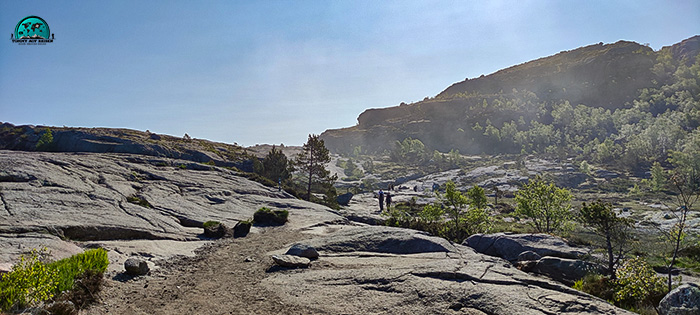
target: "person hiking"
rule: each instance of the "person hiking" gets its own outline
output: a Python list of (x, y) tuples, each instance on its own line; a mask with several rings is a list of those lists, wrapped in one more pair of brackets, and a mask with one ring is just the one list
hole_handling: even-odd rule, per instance
[(379, 200), (379, 204), (380, 212), (383, 211), (384, 201), (384, 193), (381, 189), (378, 194)]
[(391, 195), (388, 191), (386, 194), (385, 201), (386, 199), (386, 207), (388, 211), (391, 204)]

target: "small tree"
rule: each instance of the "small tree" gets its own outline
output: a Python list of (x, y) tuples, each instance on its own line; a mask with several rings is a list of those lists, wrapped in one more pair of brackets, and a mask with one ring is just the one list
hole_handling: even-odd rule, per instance
[[(586, 226), (592, 229), (597, 234), (601, 236), (605, 239), (605, 246), (608, 258), (608, 273), (612, 279), (616, 279), (615, 265), (618, 264), (623, 255), (628, 238), (628, 231), (632, 226), (632, 222), (625, 218), (618, 217), (613, 210), (611, 204), (602, 202), (599, 200), (589, 205), (584, 202), (580, 212), (579, 220)], [(617, 258), (615, 252), (617, 251), (618, 253)]]
[[(672, 269), (675, 264), (679, 251), (682, 249), (687, 227), (687, 219), (689, 212), (693, 206), (700, 198), (700, 155), (697, 154), (698, 151), (693, 150), (689, 152), (682, 151), (680, 152), (671, 152), (671, 156), (669, 160), (675, 167), (670, 180), (671, 184), (677, 193), (676, 198), (676, 203), (677, 207), (671, 212), (677, 221), (670, 230), (666, 233), (669, 241), (672, 246), (672, 253), (667, 267), (668, 275), (667, 285), (669, 292), (672, 288)], [(700, 140), (695, 144), (695, 148), (700, 149)]]
[(36, 144), (35, 148), (38, 150), (43, 151), (49, 151), (53, 150), (54, 146), (53, 140), (54, 142), (54, 140), (52, 132), (50, 128), (46, 128), (44, 132)]
[(532, 224), (539, 233), (551, 233), (562, 230), (568, 229), (571, 218), (571, 193), (567, 190), (563, 188), (559, 188), (552, 183), (546, 183), (539, 175), (536, 178), (525, 185), (516, 193), (516, 215), (523, 216), (532, 220)]
[(489, 216), (485, 209), (474, 206), (474, 202), (460, 192), (452, 181), (447, 181), (444, 195), (437, 194), (438, 201), (433, 205), (427, 206), (423, 211), (436, 213), (438, 208), (444, 208), (450, 219), (446, 226), (443, 236), (453, 241), (460, 242), (470, 235), (487, 231), (490, 225)]
[(469, 199), (469, 206), (475, 208), (486, 209), (488, 202), (485, 193), (484, 189), (477, 185), (475, 185), (467, 191), (467, 195)]
[(260, 162), (256, 160), (256, 163), (254, 164), (255, 172), (267, 178), (276, 182), (284, 182), (290, 178), (293, 167), (284, 153), (273, 145), (272, 149), (268, 153), (266, 157)]
[(660, 191), (665, 188), (667, 182), (666, 178), (666, 174), (663, 168), (658, 161), (654, 162), (652, 167), (650, 170), (651, 176), (650, 187), (652, 191), (656, 192)]
[(325, 164), (330, 163), (330, 155), (329, 151), (325, 146), (324, 141), (317, 135), (312, 135), (310, 134), (307, 141), (303, 146), (302, 151), (297, 156), (294, 163), (297, 169), (304, 177), (305, 184), (307, 187), (306, 200), (311, 200), (311, 190), (314, 183), (328, 184), (330, 182), (332, 183), (338, 177), (334, 176), (330, 176), (330, 172), (325, 168)]

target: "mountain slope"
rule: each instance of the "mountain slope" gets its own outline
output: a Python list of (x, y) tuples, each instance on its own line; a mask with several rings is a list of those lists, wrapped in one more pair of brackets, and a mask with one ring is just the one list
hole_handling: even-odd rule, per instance
[[(396, 142), (407, 138), (420, 139), (427, 148), (445, 152), (456, 149), (463, 153), (504, 153), (557, 151), (559, 147), (572, 152), (583, 151), (585, 145), (597, 146), (608, 138), (615, 143), (630, 140), (621, 130), (622, 126), (644, 122), (647, 127), (654, 124), (653, 120), (664, 115), (687, 133), (697, 128), (700, 120), (694, 116), (698, 109), (698, 85), (700, 36), (696, 36), (655, 52), (649, 47), (632, 42), (620, 41), (613, 44), (596, 44), (564, 52), (511, 67), (486, 76), (455, 83), (434, 97), (419, 102), (380, 109), (369, 109), (360, 114), (356, 126), (325, 131), (321, 136), (330, 150), (340, 153), (349, 153), (359, 146), (366, 152), (382, 152), (393, 149)], [(672, 111), (681, 113), (686, 119), (675, 114), (671, 115)]]

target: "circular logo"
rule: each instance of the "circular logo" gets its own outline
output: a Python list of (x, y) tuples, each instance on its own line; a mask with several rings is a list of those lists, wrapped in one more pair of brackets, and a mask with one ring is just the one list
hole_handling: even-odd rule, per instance
[(29, 16), (19, 21), (19, 22), (16, 26), (14, 35), (15, 39), (49, 39), (51, 33), (48, 24), (41, 18), (37, 16)]

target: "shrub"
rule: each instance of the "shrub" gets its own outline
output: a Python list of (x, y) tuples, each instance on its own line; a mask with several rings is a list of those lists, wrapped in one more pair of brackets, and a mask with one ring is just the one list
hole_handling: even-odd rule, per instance
[(21, 256), (18, 264), (14, 265), (11, 272), (3, 275), (0, 285), (0, 310), (4, 311), (21, 309), (52, 298), (64, 292), (78, 306), (84, 305), (85, 296), (78, 294), (74, 294), (76, 281), (84, 286), (75, 292), (87, 289), (95, 292), (95, 286), (87, 284), (88, 282), (99, 285), (103, 274), (109, 263), (106, 249), (92, 249), (61, 260), (49, 263), (42, 262), (47, 254), (46, 249), (38, 250), (34, 249), (29, 256)]
[(667, 292), (664, 279), (657, 275), (653, 269), (640, 257), (625, 261), (616, 271), (618, 288), (615, 293), (614, 298), (619, 305), (628, 308), (639, 308), (648, 305), (657, 305)]
[(553, 233), (556, 231), (564, 231), (570, 229), (571, 214), (570, 212), (571, 206), (570, 202), (572, 197), (570, 192), (566, 189), (558, 187), (552, 183), (548, 183), (538, 175), (537, 178), (522, 187), (516, 194), (516, 215), (531, 219), (532, 224), (539, 233)]
[(36, 144), (35, 148), (40, 151), (50, 151), (54, 149), (54, 145), (53, 141), (54, 141), (53, 135), (51, 129), (47, 128), (46, 129)]
[(136, 196), (129, 196), (131, 197), (127, 197), (127, 201), (131, 203), (139, 205), (143, 207), (149, 208), (153, 208), (152, 207), (148, 201), (143, 198)]
[(64, 259), (50, 263), (48, 266), (58, 272), (58, 283), (57, 292), (68, 290), (74, 287), (74, 280), (78, 277), (84, 274), (88, 270), (97, 272), (101, 274), (106, 270), (109, 262), (107, 255), (107, 250), (99, 248), (97, 249), (91, 249)]
[(582, 291), (601, 298), (612, 303), (614, 299), (615, 289), (615, 281), (611, 280), (610, 278), (600, 274), (594, 273), (590, 273), (574, 283), (573, 288), (577, 290)]
[(255, 224), (264, 225), (282, 225), (286, 223), (289, 214), (287, 210), (272, 210), (266, 207), (262, 207), (254, 213), (253, 220)]
[(42, 260), (47, 254), (46, 249), (39, 250), (33, 249), (29, 256), (22, 255), (19, 262), (12, 267), (12, 271), (4, 275), (0, 284), (0, 309), (4, 311), (21, 309), (49, 299), (53, 297), (59, 282), (56, 270), (48, 267)]
[(203, 223), (203, 228), (206, 228), (215, 227), (215, 226), (220, 224), (220, 222), (216, 221), (207, 221)]

